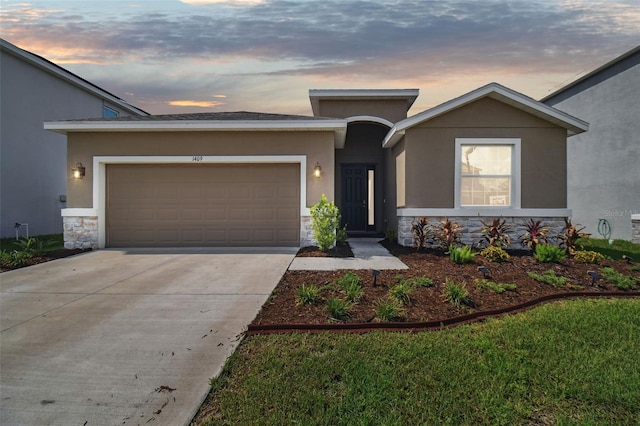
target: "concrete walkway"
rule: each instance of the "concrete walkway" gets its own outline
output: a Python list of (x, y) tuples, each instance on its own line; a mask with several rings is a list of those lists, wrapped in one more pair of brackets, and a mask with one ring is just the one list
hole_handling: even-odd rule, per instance
[(348, 241), (354, 255), (354, 258), (329, 258), (307, 257), (296, 257), (289, 267), (289, 270), (313, 270), (328, 271), (344, 269), (352, 269), (383, 270), (387, 269), (394, 270), (409, 269), (406, 265), (397, 258), (389, 253), (383, 246), (379, 244), (380, 238), (351, 238)]
[(209, 390), (209, 378), (216, 376), (227, 358), (235, 349), (245, 328), (252, 320), (288, 267), (298, 249), (211, 249), (103, 250), (0, 274), (0, 425), (180, 425), (189, 422)]

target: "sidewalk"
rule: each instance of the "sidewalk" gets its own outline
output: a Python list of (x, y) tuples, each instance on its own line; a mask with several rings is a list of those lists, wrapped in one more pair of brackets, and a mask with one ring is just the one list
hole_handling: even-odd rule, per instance
[(313, 270), (328, 271), (344, 269), (351, 269), (355, 270), (359, 269), (382, 270), (389, 269), (394, 270), (409, 269), (406, 265), (397, 258), (389, 253), (383, 246), (379, 244), (380, 238), (350, 238), (348, 242), (355, 257), (351, 258), (332, 258), (310, 257), (295, 257), (288, 270)]

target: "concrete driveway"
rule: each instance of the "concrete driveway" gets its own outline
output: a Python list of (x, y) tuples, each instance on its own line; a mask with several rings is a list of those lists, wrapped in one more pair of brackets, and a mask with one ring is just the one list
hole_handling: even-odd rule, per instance
[(210, 378), (218, 374), (226, 359), (234, 350), (246, 325), (251, 322), (293, 259), (296, 249), (165, 249), (103, 250), (0, 274), (0, 425), (180, 425), (189, 421), (208, 392)]

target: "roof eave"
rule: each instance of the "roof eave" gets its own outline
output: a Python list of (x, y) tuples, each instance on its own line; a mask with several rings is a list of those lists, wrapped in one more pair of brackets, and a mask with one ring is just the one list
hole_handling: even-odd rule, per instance
[(533, 99), (507, 88), (496, 83), (491, 83), (459, 97), (451, 100), (418, 114), (403, 120), (397, 123), (396, 127), (398, 131), (404, 130), (454, 110), (484, 97), (489, 97), (522, 110), (566, 129), (569, 136), (587, 131), (588, 129), (588, 123), (554, 108), (541, 103)]
[(407, 110), (409, 110), (419, 95), (419, 89), (309, 89), (309, 97), (314, 115), (319, 115), (319, 104), (320, 100), (383, 100), (387, 99), (392, 100), (405, 100), (407, 105)]
[(335, 135), (334, 140), (335, 148), (343, 148), (345, 143), (347, 127), (347, 119), (337, 120), (290, 120), (270, 121), (262, 120), (232, 121), (217, 121), (213, 120), (203, 121), (189, 121), (185, 120), (156, 122), (142, 121), (52, 121), (44, 123), (44, 129), (61, 134), (78, 133), (109, 132), (165, 132), (216, 131), (333, 131)]
[(117, 106), (131, 114), (139, 116), (147, 116), (151, 114), (130, 104), (105, 90), (46, 59), (18, 47), (3, 39), (0, 39), (0, 44), (2, 48), (11, 54), (19, 57), (37, 67), (66, 81), (75, 86)]

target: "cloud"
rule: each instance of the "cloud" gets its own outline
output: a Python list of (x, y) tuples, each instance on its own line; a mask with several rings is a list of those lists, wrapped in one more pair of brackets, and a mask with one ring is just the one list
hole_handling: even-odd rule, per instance
[(266, 0), (180, 0), (180, 2), (186, 4), (199, 6), (203, 5), (218, 4), (240, 4), (238, 5), (245, 4), (255, 4), (262, 3)]
[(466, 86), (488, 79), (520, 83), (526, 80), (540, 84), (556, 84), (581, 71), (591, 70), (638, 44), (640, 37), (640, 11), (635, 0), (600, 1), (596, 0), (399, 0), (395, 1), (335, 0), (313, 1), (297, 0), (231, 1), (211, 0), (185, 0), (181, 2), (149, 2), (154, 8), (107, 8), (94, 2), (76, 2), (67, 10), (51, 7), (39, 9), (29, 5), (8, 4), (2, 11), (3, 38), (65, 66), (86, 78), (106, 87), (133, 93), (145, 105), (167, 106), (167, 100), (201, 99), (201, 93), (226, 93), (225, 107), (233, 108), (242, 101), (257, 102), (257, 91), (272, 101), (276, 90), (283, 103), (289, 95), (288, 84), (301, 92), (300, 103), (306, 98), (303, 87), (419, 87), (435, 87), (443, 82), (464, 81)]
[(187, 107), (192, 107), (205, 108), (216, 107), (224, 104), (223, 102), (213, 101), (207, 101), (185, 100), (173, 100), (167, 102), (170, 106)]

